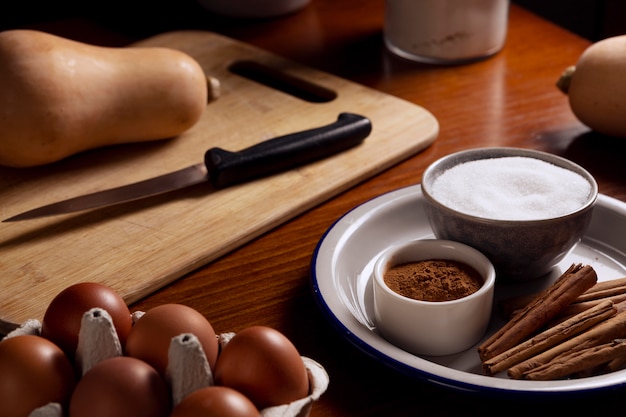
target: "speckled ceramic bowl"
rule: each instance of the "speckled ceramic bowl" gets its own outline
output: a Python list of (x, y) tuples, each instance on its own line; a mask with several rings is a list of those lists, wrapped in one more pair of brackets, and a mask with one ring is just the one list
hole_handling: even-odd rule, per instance
[[(430, 165), (423, 174), (421, 186), (423, 194), (427, 203), (426, 208), (430, 223), (436, 237), (462, 242), (476, 248), (487, 256), (494, 265), (499, 278), (519, 281), (538, 278), (550, 272), (553, 267), (568, 254), (583, 235), (591, 219), (593, 207), (597, 199), (598, 189), (597, 183), (590, 173), (575, 163), (559, 156), (534, 150), (514, 148), (480, 148), (455, 153), (442, 158)], [(433, 182), (445, 171), (457, 165), (470, 161), (515, 156), (534, 158), (577, 173), (589, 182), (591, 190), (584, 203), (577, 209), (556, 217), (534, 220), (501, 220), (466, 214), (443, 204), (433, 196)]]

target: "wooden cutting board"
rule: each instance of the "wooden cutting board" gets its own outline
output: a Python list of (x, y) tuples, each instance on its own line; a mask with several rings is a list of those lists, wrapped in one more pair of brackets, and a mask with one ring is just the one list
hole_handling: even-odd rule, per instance
[[(200, 185), (168, 195), (95, 211), (13, 223), (0, 223), (0, 331), (30, 318), (41, 319), (50, 300), (65, 287), (81, 281), (97, 281), (115, 288), (129, 304), (135, 301), (373, 175), (422, 150), (434, 141), (438, 133), (438, 121), (426, 110), (413, 104), (320, 71), (306, 67), (238, 41), (209, 32), (183, 31), (162, 34), (139, 43), (145, 45), (165, 46), (183, 50), (198, 60), (208, 74), (221, 82), (221, 96), (209, 104), (200, 122), (179, 137), (151, 143), (123, 145), (86, 152), (56, 164), (29, 169), (0, 168), (0, 218), (5, 218), (44, 204), (166, 173), (202, 161), (204, 152), (214, 146), (235, 151), (276, 136), (328, 124), (334, 121), (341, 112), (353, 112), (367, 117), (372, 121), (373, 131), (362, 145), (313, 164), (271, 177), (212, 193)], [(250, 61), (279, 72), (279, 78), (293, 86), (302, 81), (316, 86), (313, 90), (321, 100), (310, 101), (234, 73), (231, 69)]]

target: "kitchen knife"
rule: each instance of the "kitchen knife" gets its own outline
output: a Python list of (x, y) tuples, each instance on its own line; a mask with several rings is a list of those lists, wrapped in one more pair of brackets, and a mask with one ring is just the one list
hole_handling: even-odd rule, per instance
[(204, 156), (205, 161), (174, 172), (142, 181), (65, 200), (34, 209), (3, 220), (3, 222), (12, 222), (81, 211), (109, 206), (169, 192), (204, 182), (209, 182), (215, 190), (270, 175), (312, 162), (348, 149), (360, 144), (371, 132), (371, 121), (367, 118), (353, 113), (341, 113), (335, 122), (328, 125), (282, 136), (271, 139), (237, 152), (227, 151), (217, 147), (209, 149)]

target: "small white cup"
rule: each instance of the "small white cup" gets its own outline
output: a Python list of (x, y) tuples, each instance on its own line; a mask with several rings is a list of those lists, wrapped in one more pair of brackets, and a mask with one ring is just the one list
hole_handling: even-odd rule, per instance
[[(375, 263), (373, 277), (374, 312), (377, 327), (383, 337), (393, 344), (413, 354), (437, 356), (454, 354), (465, 350), (478, 343), (485, 334), (491, 316), (495, 282), (495, 269), (489, 260), (480, 252), (467, 245), (453, 241), (434, 239), (407, 241), (386, 249)], [(475, 292), (457, 300), (436, 302), (416, 300), (399, 294), (389, 288), (384, 281), (384, 272), (398, 264), (435, 259), (458, 261), (473, 267), (483, 278), (483, 285)]]

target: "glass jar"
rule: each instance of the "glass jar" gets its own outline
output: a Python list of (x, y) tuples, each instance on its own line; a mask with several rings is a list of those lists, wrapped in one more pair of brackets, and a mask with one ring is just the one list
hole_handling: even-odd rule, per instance
[(472, 61), (488, 57), (502, 50), (506, 39), (508, 23), (509, 0), (386, 0), (385, 9), (384, 37), (387, 48), (401, 57), (416, 61), (438, 64), (454, 64)]

